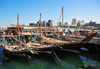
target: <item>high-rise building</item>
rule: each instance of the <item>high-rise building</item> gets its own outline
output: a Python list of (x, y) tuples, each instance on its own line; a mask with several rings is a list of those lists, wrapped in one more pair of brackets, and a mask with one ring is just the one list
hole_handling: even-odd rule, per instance
[(72, 24), (70, 25), (75, 25), (76, 27), (77, 23), (77, 19), (73, 18), (75, 19), (72, 19)]
[(47, 21), (43, 21), (43, 26), (46, 26)]
[(48, 23), (47, 21), (46, 26), (51, 26), (51, 25), (53, 21), (54, 20), (48, 20)]
[(48, 23), (47, 21), (46, 26), (58, 26), (58, 22), (52, 20), (48, 20)]
[(77, 25), (78, 29), (80, 26), (81, 22), (82, 21), (78, 20)]
[(55, 21), (51, 23), (51, 26), (58, 26), (58, 22), (56, 21)]
[(60, 23), (59, 21), (58, 26), (61, 26), (61, 22)]
[(63, 23), (66, 25), (64, 26), (68, 26), (68, 22)]
[(85, 21), (83, 19), (80, 24), (82, 26), (86, 25), (85, 24)]

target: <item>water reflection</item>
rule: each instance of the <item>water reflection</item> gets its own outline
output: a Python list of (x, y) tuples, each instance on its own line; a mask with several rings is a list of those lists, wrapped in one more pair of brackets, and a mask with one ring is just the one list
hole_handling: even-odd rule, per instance
[(47, 68), (52, 69), (50, 68), (54, 69), (53, 68), (55, 69), (56, 65), (57, 65), (55, 61), (53, 56), (49, 54), (40, 54), (38, 55), (31, 55), (32, 58), (30, 60), (30, 64), (33, 64), (35, 69), (49, 69)]
[(80, 58), (79, 54), (74, 53), (70, 52), (64, 52), (66, 51), (59, 52), (58, 50), (57, 54), (59, 57), (63, 62), (63, 69), (67, 69), (65, 68), (70, 69), (75, 69), (80, 68), (83, 64), (84, 66), (84, 64)]
[(76, 69), (86, 67), (85, 69), (87, 68), (88, 69), (91, 67), (94, 69), (100, 69), (100, 59), (99, 59), (100, 57), (98, 56), (94, 56), (90, 54), (85, 54), (87, 53), (83, 54), (79, 54), (68, 52), (61, 51), (63, 52), (61, 52), (57, 51), (56, 53), (59, 58), (62, 62), (63, 63), (59, 63), (59, 62), (55, 56), (48, 54), (33, 55), (29, 55), (32, 57), (30, 58), (18, 56), (6, 55), (4, 55), (0, 54), (0, 69)]
[(100, 56), (98, 55), (91, 54), (85, 53), (81, 53), (80, 57), (85, 65), (90, 66), (88, 67), (93, 67), (93, 69), (100, 69)]

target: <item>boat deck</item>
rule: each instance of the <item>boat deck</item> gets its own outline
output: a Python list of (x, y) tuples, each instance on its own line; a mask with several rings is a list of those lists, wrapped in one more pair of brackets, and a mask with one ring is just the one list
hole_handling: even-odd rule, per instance
[(15, 48), (20, 46), (18, 45), (6, 45), (5, 48), (6, 49), (10, 51), (18, 51), (26, 49), (25, 48), (17, 49)]
[(60, 43), (67, 43), (76, 42), (74, 41), (70, 41), (72, 42), (68, 41), (63, 41), (52, 38), (43, 37), (44, 41), (44, 42), (53, 43), (51, 44)]
[(27, 47), (36, 48), (44, 48), (55, 47), (53, 44), (43, 44), (31, 42), (30, 42), (26, 44)]

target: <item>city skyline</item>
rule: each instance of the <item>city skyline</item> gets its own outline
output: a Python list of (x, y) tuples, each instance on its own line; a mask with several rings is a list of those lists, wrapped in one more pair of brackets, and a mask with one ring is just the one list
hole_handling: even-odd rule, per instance
[[(0, 0), (0, 22), (1, 26), (5, 26), (11, 24), (17, 24), (17, 13), (19, 13), (19, 23), (21, 24), (25, 24), (27, 25), (32, 22), (37, 22), (39, 19), (39, 15), (41, 11), (42, 15), (42, 21), (48, 20), (52, 20), (57, 21), (59, 20), (59, 17), (61, 13), (62, 6), (64, 6), (64, 22), (69, 22), (67, 23), (71, 24), (73, 18), (75, 18), (79, 20), (84, 20), (85, 22), (89, 22), (90, 20), (95, 21), (100, 21), (100, 13), (99, 15), (100, 9), (99, 5), (100, 1), (98, 0), (80, 0), (82, 1), (78, 0), (63, 0), (59, 1), (55, 0)], [(60, 17), (60, 21), (62, 20)]]

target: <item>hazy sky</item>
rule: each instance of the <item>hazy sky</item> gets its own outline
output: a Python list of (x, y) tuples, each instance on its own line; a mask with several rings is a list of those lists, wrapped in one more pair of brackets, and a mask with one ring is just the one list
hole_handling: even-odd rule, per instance
[[(99, 21), (100, 23), (100, 0), (0, 0), (0, 26), (5, 26), (11, 24), (16, 24), (17, 22), (17, 13), (19, 13), (19, 20), (20, 24), (25, 24), (27, 25), (32, 22), (37, 22), (39, 20), (40, 12), (42, 13), (42, 20), (47, 20), (52, 19), (50, 20), (58, 21), (61, 11), (63, 5), (64, 7), (64, 21), (69, 23), (70, 24), (71, 24), (72, 18), (77, 18), (79, 20), (84, 20), (85, 22), (89, 22), (91, 20), (95, 21)], [(61, 21), (61, 18), (60, 19)]]

